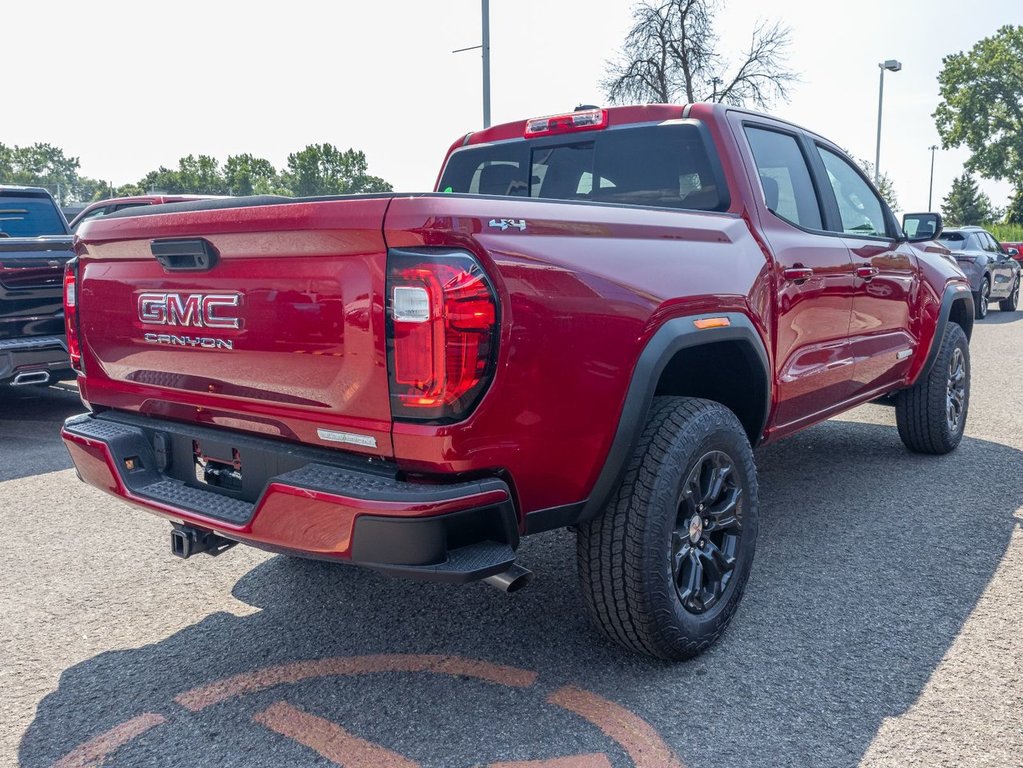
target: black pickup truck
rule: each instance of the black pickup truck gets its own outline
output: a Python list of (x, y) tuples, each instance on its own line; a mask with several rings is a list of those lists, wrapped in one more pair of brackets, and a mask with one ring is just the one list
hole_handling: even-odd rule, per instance
[(74, 376), (70, 363), (65, 335), (62, 295), (64, 265), (72, 256), (72, 237), (66, 221), (49, 192), (41, 188), (0, 185), (0, 385), (42, 384)]

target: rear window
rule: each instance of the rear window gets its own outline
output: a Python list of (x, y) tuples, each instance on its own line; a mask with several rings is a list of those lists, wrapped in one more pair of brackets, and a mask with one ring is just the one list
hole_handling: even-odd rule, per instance
[(622, 129), (574, 135), (554, 140), (520, 140), (457, 150), (450, 158), (438, 188), (444, 192), (586, 201), (699, 210), (725, 210), (728, 206), (727, 190), (697, 125), (685, 124)]
[(61, 214), (49, 199), (37, 197), (0, 196), (0, 237), (35, 237), (43, 235), (67, 235), (66, 226)]
[(966, 238), (962, 233), (956, 232), (942, 232), (939, 239), (946, 248), (953, 251), (959, 251), (964, 249), (966, 245)]

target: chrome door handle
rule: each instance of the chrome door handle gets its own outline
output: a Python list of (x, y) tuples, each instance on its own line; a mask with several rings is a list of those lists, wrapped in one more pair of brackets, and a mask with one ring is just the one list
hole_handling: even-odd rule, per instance
[(865, 265), (857, 267), (856, 272), (857, 276), (861, 278), (865, 281), (869, 281), (874, 277), (879, 274), (879, 269), (872, 266)]
[(813, 269), (804, 267), (791, 267), (783, 270), (783, 275), (785, 279), (794, 282), (804, 281), (813, 276)]

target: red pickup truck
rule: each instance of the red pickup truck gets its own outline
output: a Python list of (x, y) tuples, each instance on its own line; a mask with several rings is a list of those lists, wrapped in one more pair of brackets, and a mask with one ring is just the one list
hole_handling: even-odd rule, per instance
[(828, 140), (783, 121), (717, 104), (596, 109), (496, 126), (458, 139), (445, 159), (435, 193), (310, 199), (256, 198), (210, 200), (124, 211), (84, 224), (66, 278), (68, 339), (87, 413), (67, 420), (62, 434), (82, 480), (171, 521), (174, 554), (219, 553), (237, 541), (276, 552), (357, 564), (412, 577), (459, 582), (485, 578), (512, 591), (529, 575), (515, 560), (520, 536), (566, 527), (576, 529), (581, 586), (595, 621), (609, 637), (634, 650), (673, 660), (695, 655), (715, 640), (733, 615), (750, 571), (758, 525), (758, 492), (752, 449), (870, 400), (894, 401), (901, 438), (914, 451), (945, 454), (959, 444), (967, 417), (972, 296), (962, 273), (939, 244), (940, 217), (920, 213), (900, 224), (856, 165)]

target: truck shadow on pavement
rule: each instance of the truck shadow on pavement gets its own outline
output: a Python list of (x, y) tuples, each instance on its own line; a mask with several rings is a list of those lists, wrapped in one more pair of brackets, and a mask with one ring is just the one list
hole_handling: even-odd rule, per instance
[[(718, 644), (693, 662), (671, 665), (628, 654), (602, 639), (586, 620), (576, 584), (573, 537), (566, 532), (528, 539), (520, 549), (521, 561), (538, 573), (531, 587), (509, 597), (483, 584), (455, 587), (392, 580), (374, 573), (282, 557), (266, 560), (237, 582), (234, 596), (263, 610), (244, 617), (219, 612), (154, 645), (102, 654), (64, 671), (58, 689), (43, 700), (20, 745), (22, 766), (49, 766), (82, 744), (112, 730), (124, 739), (92, 742), (110, 753), (106, 765), (329, 765), (328, 753), (303, 746), (281, 725), (267, 727), (267, 713), (298, 713), (295, 728), (312, 728), (301, 713), (318, 716), (321, 742), (331, 741), (322, 723), (335, 723), (375, 758), (357, 765), (468, 766), (589, 754), (593, 760), (564, 765), (667, 766), (654, 753), (624, 749), (605, 729), (551, 704), (551, 693), (570, 685), (612, 701), (646, 721), (685, 766), (852, 765), (862, 757), (885, 718), (900, 715), (916, 700), (987, 585), (1007, 548), (1023, 498), (1019, 450), (970, 438), (950, 457), (909, 455), (890, 426), (831, 421), (759, 452), (762, 520), (755, 568), (735, 621)], [(463, 674), (415, 674), (423, 654), (454, 656), (536, 672), (535, 684), (523, 687)], [(305, 660), (344, 659), (380, 654), (409, 654), (408, 669), (339, 674), (343, 661), (274, 684), (266, 668)], [(241, 695), (217, 697), (217, 687), (174, 701), (184, 691), (242, 674)], [(982, 476), (1002, 478), (978, 498), (977, 484)]]

